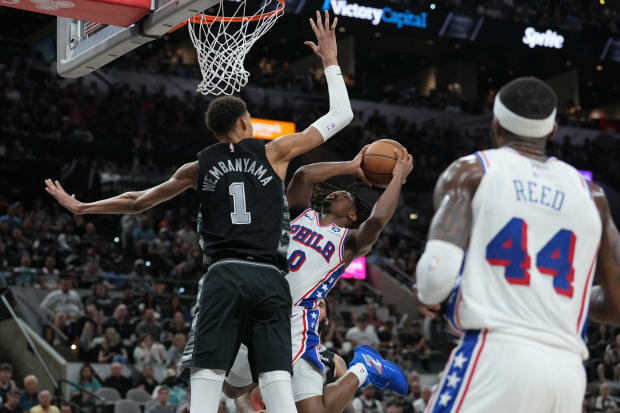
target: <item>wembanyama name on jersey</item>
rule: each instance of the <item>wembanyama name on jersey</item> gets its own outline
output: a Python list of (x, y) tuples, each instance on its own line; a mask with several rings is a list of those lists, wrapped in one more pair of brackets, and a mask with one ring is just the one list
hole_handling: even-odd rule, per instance
[(217, 162), (217, 166), (213, 166), (204, 177), (202, 184), (202, 190), (213, 192), (217, 183), (221, 177), (230, 172), (242, 172), (254, 175), (264, 187), (273, 179), (272, 175), (264, 176), (268, 173), (268, 169), (256, 161), (249, 158), (237, 158), (239, 159), (230, 160), (230, 159)]

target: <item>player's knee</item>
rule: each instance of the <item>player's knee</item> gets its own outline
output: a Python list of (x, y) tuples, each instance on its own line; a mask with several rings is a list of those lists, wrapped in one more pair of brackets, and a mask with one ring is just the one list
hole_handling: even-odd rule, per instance
[(287, 371), (281, 370), (276, 371), (264, 372), (259, 374), (259, 384), (261, 388), (275, 382), (286, 381), (291, 382), (291, 374)]

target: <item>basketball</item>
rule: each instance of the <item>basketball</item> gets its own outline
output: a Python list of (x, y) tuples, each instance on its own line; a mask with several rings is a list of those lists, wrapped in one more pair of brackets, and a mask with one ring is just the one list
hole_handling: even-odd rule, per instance
[(362, 161), (362, 168), (367, 178), (374, 186), (381, 187), (386, 187), (392, 178), (392, 172), (398, 158), (394, 152), (394, 149), (398, 150), (402, 156), (404, 147), (399, 143), (393, 140), (387, 139), (381, 139), (371, 144), (364, 154)]

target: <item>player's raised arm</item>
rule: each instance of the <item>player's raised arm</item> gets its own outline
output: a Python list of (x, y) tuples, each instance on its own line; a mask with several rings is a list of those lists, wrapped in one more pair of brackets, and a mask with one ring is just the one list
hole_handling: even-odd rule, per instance
[(353, 259), (367, 254), (378, 239), (383, 229), (391, 219), (397, 207), (402, 186), (413, 168), (413, 158), (404, 147), (402, 153), (396, 150), (393, 151), (398, 159), (392, 173), (392, 179), (384, 191), (375, 204), (369, 217), (363, 222), (358, 230), (351, 231), (345, 243), (345, 264), (348, 265)]
[(369, 185), (372, 186), (366, 177), (361, 167), (363, 156), (368, 146), (367, 144), (356, 156), (353, 160), (341, 162), (324, 162), (305, 165), (297, 169), (287, 189), (287, 196), (290, 210), (300, 212), (310, 206), (313, 189), (314, 184), (321, 182), (336, 176), (347, 175), (354, 175)]
[(114, 197), (90, 203), (83, 203), (77, 200), (74, 195), (70, 195), (66, 193), (59, 181), (45, 180), (46, 190), (53, 197), (64, 207), (74, 214), (135, 214), (140, 213), (174, 197), (189, 188), (196, 188), (199, 171), (198, 161), (195, 161), (184, 165), (177, 170), (170, 179), (159, 185), (143, 191), (127, 192)]
[(620, 325), (620, 235), (611, 215), (606, 197), (603, 190), (597, 185), (590, 182), (590, 189), (602, 219), (602, 232), (601, 241), (598, 253), (595, 281), (599, 284), (592, 288), (589, 316), (597, 321)]
[(426, 245), (425, 250), (418, 263), (416, 271), (418, 297), (421, 302), (428, 305), (437, 304), (448, 297), (460, 269), (471, 228), (472, 220), (472, 209), (471, 202), (483, 173), (481, 166), (476, 157), (468, 156), (455, 161), (439, 178), (434, 191), (433, 199), (436, 212), (433, 217), (429, 232), (429, 240)]
[(305, 42), (322, 61), (328, 87), (330, 108), (328, 113), (316, 121), (302, 132), (285, 136), (271, 142), (266, 145), (267, 156), (272, 166), (281, 177), (286, 174), (286, 168), (290, 160), (318, 146), (330, 138), (349, 124), (353, 118), (353, 114), (342, 74), (337, 62), (337, 47), (335, 31), (337, 24), (337, 18), (330, 24), (328, 10), (324, 15), (324, 21), (320, 14), (317, 10), (316, 23), (310, 18), (310, 23), (317, 39), (317, 43), (309, 41)]

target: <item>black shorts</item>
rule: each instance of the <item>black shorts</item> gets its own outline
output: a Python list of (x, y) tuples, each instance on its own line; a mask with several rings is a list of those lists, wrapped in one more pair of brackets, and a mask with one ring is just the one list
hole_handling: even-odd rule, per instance
[(233, 259), (224, 259), (211, 265), (207, 273), (203, 275), (199, 283), (197, 304), (187, 345), (182, 360), (182, 368), (197, 368), (220, 369), (228, 372), (232, 366), (240, 345), (242, 341), (248, 348), (249, 361), (253, 377), (256, 382), (259, 373), (280, 370), (289, 371), (292, 375), (291, 328), (290, 324), (292, 303), (289, 286), (281, 271), (272, 265)]

